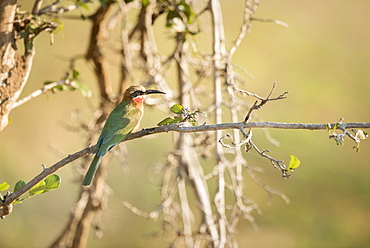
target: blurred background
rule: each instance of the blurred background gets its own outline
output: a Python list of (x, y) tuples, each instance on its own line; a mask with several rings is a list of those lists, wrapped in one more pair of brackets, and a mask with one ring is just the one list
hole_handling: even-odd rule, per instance
[[(370, 83), (370, 33), (368, 29), (370, 1), (358, 1), (351, 3), (344, 1), (296, 1), (284, 2), (272, 0), (261, 2), (255, 17), (276, 19), (289, 23), (289, 29), (270, 23), (255, 22), (252, 28), (234, 57), (234, 62), (247, 69), (256, 79), (248, 81), (247, 90), (263, 96), (268, 94), (274, 81), (279, 82), (275, 95), (289, 90), (288, 99), (267, 104), (258, 114), (263, 120), (276, 122), (333, 123), (343, 117), (345, 122), (370, 122)], [(326, 131), (291, 130), (270, 130), (271, 135), (282, 144), (279, 148), (266, 141), (261, 132), (258, 140), (254, 134), (254, 141), (259, 148), (272, 150), (272, 155), (288, 161), (290, 153), (301, 159), (301, 165), (289, 180), (282, 180), (280, 172), (272, 168), (269, 162), (253, 154), (245, 155), (251, 164), (264, 168), (264, 172), (259, 174), (260, 178), (271, 186), (285, 193), (292, 201), (288, 205), (276, 196), (270, 203), (267, 194), (246, 176), (245, 181), (245, 194), (256, 200), (264, 214), (260, 216), (255, 213), (257, 231), (246, 221), (240, 221), (238, 237), (240, 247), (368, 247), (370, 243), (370, 197), (369, 190), (370, 168), (370, 141), (362, 141), (359, 154), (352, 148), (355, 144), (347, 138), (343, 146), (337, 146), (334, 140), (329, 140)], [(0, 182), (6, 181), (13, 186), (19, 180), (29, 181), (42, 170), (41, 164), (51, 165), (68, 155), (84, 148), (85, 139), (81, 134), (67, 130), (66, 124), (76, 126), (90, 118), (97, 103), (95, 79), (91, 75), (89, 66), (82, 61), (76, 63), (85, 84), (94, 92), (92, 98), (84, 99), (79, 92), (68, 92), (46, 93), (11, 112), (12, 123), (0, 134)], [(87, 247), (165, 247), (167, 243), (155, 235), (162, 223), (143, 219), (133, 214), (122, 205), (122, 201), (128, 201), (144, 211), (153, 211), (160, 203), (158, 187), (154, 182), (160, 179), (153, 177), (155, 166), (164, 161), (167, 154), (171, 149), (171, 134), (160, 134), (127, 143), (129, 170), (123, 172), (117, 159), (112, 160), (109, 169), (108, 183), (112, 190), (109, 199), (109, 209), (103, 216), (103, 236), (99, 239), (92, 234)], [(62, 177), (62, 185), (58, 190), (32, 198), (16, 206), (13, 213), (0, 222), (2, 247), (46, 247), (54, 240), (64, 227), (80, 186), (77, 169), (78, 161), (65, 167), (56, 173)], [(42, 87), (44, 81), (59, 79), (67, 68), (69, 57), (84, 53), (87, 46), (90, 25), (88, 21), (64, 20), (64, 30), (55, 36), (55, 45), (50, 46), (50, 37), (44, 34), (36, 40), (37, 53), (29, 81), (23, 93), (23, 97)], [(222, 1), (227, 41), (229, 48), (236, 39), (243, 21), (243, 1)], [(155, 126), (167, 114), (147, 108), (141, 127)], [(156, 22), (159, 50), (164, 53), (168, 48), (162, 21)], [(23, 9), (31, 10), (31, 1), (22, 0), (21, 4)]]

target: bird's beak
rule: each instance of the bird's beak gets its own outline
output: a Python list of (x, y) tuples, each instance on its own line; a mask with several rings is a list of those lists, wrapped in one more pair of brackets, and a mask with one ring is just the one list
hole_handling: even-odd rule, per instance
[(155, 93), (160, 94), (165, 94), (167, 93), (156, 90), (147, 90), (143, 93), (146, 95), (153, 94), (157, 94)]

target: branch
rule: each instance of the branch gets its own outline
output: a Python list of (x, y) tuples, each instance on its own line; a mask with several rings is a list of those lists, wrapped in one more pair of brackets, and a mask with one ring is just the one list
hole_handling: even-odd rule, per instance
[[(79, 1), (79, 3), (75, 4), (68, 5), (62, 6), (58, 6), (58, 5), (60, 2), (60, 0), (57, 0), (52, 3), (52, 4), (40, 9), (40, 8), (42, 4), (42, 0), (37, 2), (41, 2), (41, 4), (40, 3), (36, 9), (34, 6), (33, 13), (34, 14), (42, 15), (43, 14), (48, 15), (52, 15), (52, 14), (56, 15), (60, 15), (77, 9), (83, 4), (91, 3), (92, 2), (91, 0), (87, 0)], [(35, 5), (36, 7), (36, 2)]]
[(21, 105), (42, 94), (50, 90), (51, 90), (57, 86), (62, 85), (70, 85), (74, 82), (73, 81), (66, 79), (64, 80), (62, 80), (45, 85), (41, 88), (33, 92), (29, 95), (14, 103), (12, 106), (13, 109), (20, 106)]
[(9, 208), (15, 200), (19, 199), (22, 195), (29, 191), (31, 188), (51, 174), (68, 164), (92, 152), (95, 146), (91, 147), (89, 147), (70, 155), (56, 163), (50, 167), (46, 168), (45, 168), (43, 164), (43, 171), (29, 182), (21, 188), (15, 192), (11, 193), (7, 195), (5, 200), (0, 204), (0, 218), (4, 218), (4, 216), (8, 214), (3, 210)]
[[(179, 126), (175, 124), (171, 125), (157, 127), (144, 129), (138, 132), (132, 134), (125, 140), (123, 142), (140, 138), (146, 136), (159, 133), (176, 132), (185, 133), (200, 132), (221, 130), (228, 129), (258, 128), (294, 129), (311, 130), (326, 130), (328, 124), (318, 124), (296, 123), (263, 122), (252, 122), (248, 123), (240, 122), (235, 123), (225, 123), (219, 124), (184, 127)], [(46, 168), (38, 175), (28, 183), (17, 191), (13, 193), (8, 194), (5, 200), (0, 203), (0, 219), (7, 215), (5, 209), (10, 206), (13, 202), (19, 198), (39, 182), (66, 165), (93, 152), (95, 146), (90, 146), (66, 157), (50, 167)], [(370, 128), (370, 123), (362, 123), (356, 122), (354, 123), (343, 123), (338, 126), (337, 129), (344, 130), (351, 128), (361, 128), (363, 129)], [(335, 123), (329, 125), (335, 126)]]
[(253, 17), (249, 20), (263, 22), (270, 22), (275, 24), (280, 25), (286, 28), (290, 27), (289, 26), (288, 24), (282, 21), (274, 19), (269, 19), (259, 18)]
[[(234, 123), (226, 123), (206, 125), (186, 127), (182, 127), (175, 124), (152, 128), (144, 129), (138, 132), (132, 134), (127, 140), (134, 139), (153, 134), (173, 131), (177, 132), (186, 133), (212, 131), (230, 129), (260, 128), (288, 129), (316, 130), (326, 130), (327, 124), (296, 123), (267, 122), (252, 122), (248, 123), (240, 122)], [(363, 129), (370, 128), (370, 123), (364, 123), (356, 122), (354, 123), (344, 123), (338, 126), (337, 129), (344, 130), (348, 128), (361, 128)], [(335, 125), (335, 123), (329, 125)]]

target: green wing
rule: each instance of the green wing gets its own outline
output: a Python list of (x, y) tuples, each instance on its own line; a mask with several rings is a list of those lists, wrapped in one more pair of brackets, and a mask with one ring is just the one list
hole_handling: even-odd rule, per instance
[(96, 148), (95, 152), (98, 156), (102, 156), (113, 147), (118, 143), (127, 138), (135, 127), (139, 124), (142, 114), (137, 108), (130, 107), (130, 105), (126, 103), (121, 103), (112, 111), (107, 120), (104, 126), (101, 134), (98, 140), (97, 148)]

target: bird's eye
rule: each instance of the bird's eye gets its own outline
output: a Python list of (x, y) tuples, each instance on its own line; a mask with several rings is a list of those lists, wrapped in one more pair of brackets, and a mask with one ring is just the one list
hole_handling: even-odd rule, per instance
[(143, 94), (143, 92), (138, 90), (139, 91), (133, 91), (135, 92), (131, 93), (131, 97), (134, 98), (135, 98)]

